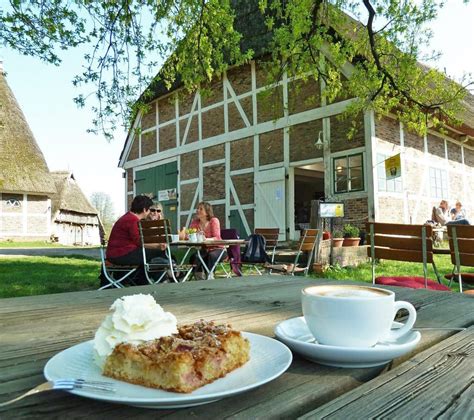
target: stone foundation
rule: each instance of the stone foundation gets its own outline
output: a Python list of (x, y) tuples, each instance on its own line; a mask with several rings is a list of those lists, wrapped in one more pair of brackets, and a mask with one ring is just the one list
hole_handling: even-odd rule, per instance
[[(333, 248), (333, 265), (339, 264), (338, 265), (343, 267), (350, 266), (356, 266), (360, 264), (368, 261), (367, 252), (367, 246), (356, 246), (352, 247), (343, 247)], [(321, 241), (320, 258), (315, 261), (321, 263), (328, 266), (330, 257), (330, 240), (325, 240)]]

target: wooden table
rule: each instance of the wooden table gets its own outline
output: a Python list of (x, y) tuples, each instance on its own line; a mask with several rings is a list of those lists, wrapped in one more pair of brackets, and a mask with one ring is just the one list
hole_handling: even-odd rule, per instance
[[(245, 244), (245, 240), (241, 239), (234, 239), (226, 240), (223, 239), (219, 240), (207, 240), (199, 242), (194, 242), (182, 240), (170, 243), (171, 246), (183, 247), (188, 249), (183, 257), (182, 261), (183, 263), (188, 255), (190, 250), (195, 249), (197, 256), (201, 263), (207, 275), (207, 279), (213, 278), (214, 272), (218, 265), (221, 261), (224, 255), (225, 250), (230, 246), (234, 245), (238, 245), (240, 246)], [(208, 267), (206, 263), (203, 259), (200, 250), (204, 248), (217, 248), (222, 247), (222, 251), (216, 261), (212, 267)], [(231, 277), (230, 273), (226, 273), (227, 277)]]
[[(404, 356), (384, 368), (346, 369), (331, 368), (308, 362), (296, 355), (288, 371), (277, 379), (252, 391), (210, 404), (179, 410), (152, 410), (98, 402), (58, 391), (29, 397), (7, 408), (0, 408), (0, 418), (38, 417), (71, 418), (143, 418), (158, 417), (183, 418), (187, 417), (218, 418), (233, 416), (240, 418), (293, 418), (306, 415), (317, 418), (326, 415), (342, 418), (365, 418), (371, 415), (402, 418), (405, 414), (430, 418), (440, 414), (472, 418), (473, 348), (474, 331), (472, 327), (460, 332), (445, 328), (468, 327), (474, 323), (474, 298), (457, 293), (394, 288), (398, 300), (408, 300), (418, 309), (417, 327), (436, 327), (436, 330), (422, 330), (422, 339), (413, 354)], [(152, 293), (162, 306), (176, 315), (181, 324), (202, 318), (231, 323), (235, 328), (273, 337), (274, 326), (282, 320), (301, 315), (300, 290), (310, 284), (332, 283), (330, 281), (286, 276), (253, 276), (248, 277), (86, 292), (70, 293), (0, 300), (0, 401), (4, 401), (44, 381), (42, 370), (48, 359), (65, 348), (92, 338), (114, 300), (120, 296), (136, 293)]]

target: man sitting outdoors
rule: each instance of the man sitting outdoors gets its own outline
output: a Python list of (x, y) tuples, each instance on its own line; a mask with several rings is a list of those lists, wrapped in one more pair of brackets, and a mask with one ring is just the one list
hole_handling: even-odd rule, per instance
[[(141, 266), (133, 280), (137, 284), (148, 284), (143, 269), (144, 264), (138, 224), (140, 220), (146, 219), (150, 212), (150, 208), (153, 206), (153, 202), (148, 196), (140, 195), (134, 198), (131, 204), (131, 210), (117, 220), (112, 229), (108, 243), (106, 253), (106, 258), (112, 263), (118, 265), (136, 265)], [(153, 244), (145, 250), (148, 261), (153, 258), (162, 256), (163, 252), (158, 246), (151, 248)]]

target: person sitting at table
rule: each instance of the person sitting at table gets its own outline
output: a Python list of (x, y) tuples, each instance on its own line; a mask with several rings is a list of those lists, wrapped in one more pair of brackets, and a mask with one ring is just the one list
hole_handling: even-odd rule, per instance
[[(146, 278), (143, 267), (144, 263), (138, 224), (140, 220), (146, 219), (151, 212), (149, 208), (153, 208), (153, 201), (147, 195), (138, 195), (133, 200), (129, 211), (117, 220), (113, 226), (110, 235), (106, 251), (106, 258), (112, 263), (118, 265), (136, 265), (140, 267), (132, 282), (140, 285), (149, 284)], [(158, 244), (151, 244), (146, 246), (145, 252), (148, 260), (163, 256), (163, 251)]]
[[(206, 239), (221, 240), (220, 225), (219, 219), (214, 216), (212, 205), (207, 202), (200, 202), (197, 207), (196, 218), (191, 222), (190, 227), (196, 229), (205, 236)], [(221, 254), (223, 246), (215, 246), (211, 247), (206, 247), (200, 251), (201, 256), (209, 270), (212, 268)], [(195, 272), (195, 276), (202, 279), (206, 277), (206, 274), (196, 254), (191, 256), (190, 261), (193, 265), (196, 265)], [(226, 257), (225, 250), (222, 258)]]
[(446, 223), (447, 225), (458, 224), (468, 225), (470, 224), (466, 217), (466, 212), (462, 205), (461, 201), (457, 201), (454, 208), (450, 210), (452, 220)]
[(444, 226), (450, 219), (449, 210), (449, 206), (447, 200), (441, 200), (441, 201), (438, 207), (433, 207), (432, 216), (432, 221), (442, 226)]

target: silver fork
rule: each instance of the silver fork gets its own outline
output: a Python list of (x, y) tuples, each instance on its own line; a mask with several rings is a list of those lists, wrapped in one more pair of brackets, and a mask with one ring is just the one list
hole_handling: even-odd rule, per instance
[(6, 406), (22, 399), (25, 397), (52, 390), (62, 390), (87, 389), (98, 390), (107, 393), (111, 393), (115, 392), (115, 388), (114, 384), (110, 382), (92, 381), (87, 381), (83, 379), (59, 379), (61, 380), (50, 381), (43, 383), (15, 398), (0, 404), (0, 408)]

